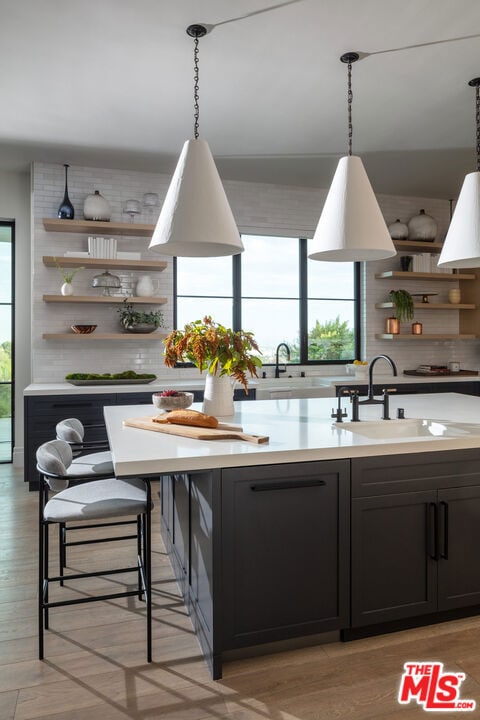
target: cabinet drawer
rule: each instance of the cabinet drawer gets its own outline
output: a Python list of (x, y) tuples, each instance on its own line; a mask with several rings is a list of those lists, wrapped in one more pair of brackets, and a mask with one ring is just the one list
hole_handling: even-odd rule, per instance
[(116, 394), (100, 394), (98, 395), (85, 395), (74, 397), (67, 397), (63, 396), (44, 398), (29, 398), (28, 407), (28, 413), (30, 417), (41, 417), (58, 418), (57, 422), (68, 417), (75, 417), (83, 421), (84, 418), (90, 420), (93, 418), (103, 420), (103, 405), (114, 405), (116, 401)]
[(441, 451), (403, 455), (360, 458), (352, 459), (351, 489), (353, 497), (367, 497), (451, 487), (460, 487), (480, 484), (480, 449)]
[(152, 404), (152, 395), (154, 391), (149, 392), (120, 393), (116, 395), (116, 404), (119, 405)]

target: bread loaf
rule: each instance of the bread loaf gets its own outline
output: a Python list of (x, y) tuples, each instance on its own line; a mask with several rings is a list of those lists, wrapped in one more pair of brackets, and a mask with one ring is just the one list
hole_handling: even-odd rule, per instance
[(216, 428), (218, 425), (218, 421), (214, 416), (208, 415), (198, 411), (187, 409), (178, 409), (153, 418), (153, 422), (164, 423), (168, 423), (201, 427), (212, 428)]

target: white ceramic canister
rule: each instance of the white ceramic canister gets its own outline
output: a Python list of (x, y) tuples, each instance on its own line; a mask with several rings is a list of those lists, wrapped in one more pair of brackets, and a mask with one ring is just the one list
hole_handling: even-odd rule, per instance
[(111, 210), (109, 205), (105, 198), (100, 194), (98, 190), (95, 190), (93, 195), (88, 195), (85, 199), (83, 212), (85, 220), (106, 221), (110, 221), (111, 215)]
[(404, 223), (397, 219), (396, 221), (388, 226), (388, 228), (391, 238), (395, 240), (406, 240), (408, 237), (408, 226)]
[(136, 286), (136, 295), (140, 297), (150, 297), (154, 295), (154, 284), (152, 279), (150, 275), (143, 275), (139, 277)]
[(408, 236), (409, 240), (428, 241), (434, 241), (437, 234), (437, 224), (434, 218), (426, 214), (424, 209), (421, 209), (419, 215), (412, 217), (408, 223)]

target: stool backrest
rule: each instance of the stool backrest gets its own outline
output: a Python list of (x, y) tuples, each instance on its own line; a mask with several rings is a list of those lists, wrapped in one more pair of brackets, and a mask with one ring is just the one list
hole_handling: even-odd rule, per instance
[(82, 443), (84, 438), (84, 427), (80, 420), (76, 418), (69, 418), (59, 422), (56, 426), (56, 431), (57, 439), (63, 440), (70, 444)]
[(65, 476), (72, 461), (72, 451), (68, 443), (62, 440), (52, 440), (41, 445), (37, 450), (36, 456), (39, 469), (46, 474)]

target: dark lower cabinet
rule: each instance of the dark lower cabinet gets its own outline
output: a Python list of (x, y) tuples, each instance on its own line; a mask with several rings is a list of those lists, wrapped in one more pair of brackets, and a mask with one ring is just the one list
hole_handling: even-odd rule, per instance
[(480, 605), (480, 563), (479, 559), (480, 539), (480, 484), (471, 486), (445, 489), (438, 492), (438, 512), (439, 534), (438, 561), (438, 610), (447, 610), (475, 605)]
[[(425, 382), (419, 383), (396, 383), (394, 375), (389, 382), (381, 384), (374, 383), (374, 394), (381, 397), (384, 387), (393, 388), (397, 395), (412, 394), (443, 393), (448, 393), (452, 392), (457, 393), (478, 396), (480, 391), (480, 383), (478, 380), (466, 381), (454, 381), (450, 382), (446, 381), (429, 383)], [(358, 389), (359, 393), (363, 396), (367, 395), (368, 384), (362, 383), (354, 384), (349, 382), (349, 387), (354, 387)], [(337, 397), (342, 386), (338, 385), (336, 388)]]
[(348, 491), (349, 461), (326, 462), (224, 470), (222, 480), (222, 511), (223, 647), (234, 648), (291, 637), (341, 628), (348, 623)]
[(422, 491), (376, 497), (358, 498), (352, 500), (352, 626), (357, 627), (430, 613), (436, 611), (436, 568), (429, 545), (432, 541), (430, 506), (436, 499), (435, 491)]
[(438, 612), (480, 605), (480, 564), (477, 557), (480, 544), (480, 450), (464, 450), (357, 459), (352, 460), (352, 524), (351, 609), (352, 627), (356, 628)]
[(194, 626), (195, 631), (214, 678), (221, 678), (222, 656), (226, 651), (255, 644), (318, 633), (346, 627), (349, 621), (349, 460), (345, 460), (191, 472), (162, 478), (162, 535)]

